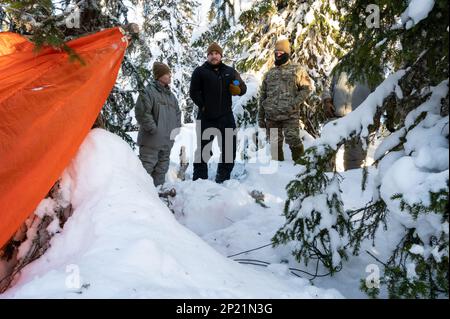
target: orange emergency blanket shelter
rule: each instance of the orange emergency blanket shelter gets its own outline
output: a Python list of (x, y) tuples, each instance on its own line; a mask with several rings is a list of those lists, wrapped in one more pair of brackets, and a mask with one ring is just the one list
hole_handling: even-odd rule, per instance
[(120, 28), (112, 28), (67, 42), (68, 46), (76, 51), (85, 63), (84, 65), (77, 61), (69, 61), (69, 56), (66, 52), (48, 47), (38, 52), (34, 52), (34, 44), (18, 34), (8, 32), (0, 33), (0, 248), (8, 241), (31, 214), (46, 195), (76, 154), (78, 149), (90, 130), (115, 83), (127, 46), (127, 40)]

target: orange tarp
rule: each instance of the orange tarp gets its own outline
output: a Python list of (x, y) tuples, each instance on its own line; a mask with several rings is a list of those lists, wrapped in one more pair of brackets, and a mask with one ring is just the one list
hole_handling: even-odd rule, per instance
[(116, 81), (117, 76), (128, 42), (119, 28), (112, 28), (66, 43), (84, 60), (85, 66), (76, 61), (69, 61), (68, 54), (62, 51), (51, 48), (45, 48), (38, 52), (33, 51), (34, 45), (22, 36), (12, 33), (0, 33), (0, 248), (5, 244), (34, 211), (39, 203), (46, 195), (75, 155), (79, 147), (90, 130)]

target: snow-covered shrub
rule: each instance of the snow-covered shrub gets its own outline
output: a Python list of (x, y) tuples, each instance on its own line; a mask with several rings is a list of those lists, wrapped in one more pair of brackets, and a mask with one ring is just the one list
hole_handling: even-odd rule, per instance
[(0, 294), (4, 292), (13, 285), (20, 276), (21, 271), (28, 265), (43, 255), (50, 247), (50, 240), (55, 234), (60, 233), (66, 222), (72, 213), (72, 206), (70, 202), (71, 190), (70, 180), (65, 173), (62, 178), (53, 186), (46, 198), (42, 200), (34, 212), (24, 223), (9, 242), (4, 247), (0, 249)]
[[(362, 20), (366, 15), (365, 10), (370, 1), (335, 1), (344, 15), (343, 19), (346, 33), (354, 40), (348, 43), (349, 51), (338, 69), (351, 70), (355, 78), (369, 75), (371, 83), (378, 83), (387, 73), (391, 73), (362, 104), (359, 108), (343, 118), (328, 124), (323, 128), (322, 135), (305, 154), (297, 178), (287, 186), (289, 198), (285, 209), (286, 223), (272, 239), (275, 245), (293, 240), (297, 242), (299, 249), (292, 253), (300, 261), (305, 262), (315, 258), (332, 272), (346, 265), (342, 257), (360, 253), (361, 243), (365, 240), (378, 238), (382, 226), (397, 235), (392, 237), (398, 238), (387, 261), (377, 260), (384, 268), (384, 274), (380, 281), (387, 286), (390, 298), (436, 298), (448, 294), (448, 242), (449, 238), (448, 209), (449, 153), (448, 84), (448, 3), (444, 1), (394, 1), (380, 8), (381, 27), (369, 29)], [(354, 136), (358, 136), (366, 143), (370, 132), (379, 129), (383, 123), (392, 132), (378, 147), (375, 156), (377, 186), (371, 202), (357, 210), (344, 212), (340, 200), (331, 201), (332, 197), (339, 198), (339, 180), (335, 177), (324, 177), (326, 163), (341, 145)], [(378, 295), (379, 289), (361, 286), (372, 297)]]

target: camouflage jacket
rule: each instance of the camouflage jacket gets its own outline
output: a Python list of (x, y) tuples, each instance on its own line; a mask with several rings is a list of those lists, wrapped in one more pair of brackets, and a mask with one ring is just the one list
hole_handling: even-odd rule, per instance
[(266, 120), (279, 121), (291, 119), (300, 119), (300, 109), (303, 103), (310, 94), (313, 86), (312, 81), (305, 69), (291, 62), (289, 62), (283, 65), (275, 67), (268, 71), (264, 77), (260, 93), (258, 117), (259, 124)]

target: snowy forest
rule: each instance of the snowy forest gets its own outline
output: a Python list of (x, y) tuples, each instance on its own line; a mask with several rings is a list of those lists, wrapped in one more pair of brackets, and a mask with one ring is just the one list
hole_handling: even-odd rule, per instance
[[(448, 204), (449, 182), (449, 5), (447, 0), (156, 0), (28, 0), (18, 1), (0, 0), (0, 93), (0, 165), (0, 195), (8, 192), (13, 186), (2, 181), (20, 178), (10, 168), (21, 170), (20, 164), (10, 165), (9, 154), (25, 144), (27, 139), (11, 141), (19, 115), (10, 92), (23, 93), (9, 86), (21, 72), (31, 71), (20, 52), (9, 55), (4, 35), (14, 33), (33, 45), (33, 55), (51, 48), (55, 54), (65, 54), (67, 63), (81, 69), (91, 61), (69, 43), (119, 26), (128, 45), (95, 123), (86, 120), (87, 135), (73, 139), (64, 131), (76, 121), (54, 126), (63, 141), (74, 149), (74, 154), (17, 231), (0, 243), (0, 298), (373, 298), (438, 299), (449, 298), (449, 227)], [(232, 96), (232, 110), (237, 128), (236, 161), (229, 180), (218, 183), (221, 147), (214, 141), (208, 179), (196, 179), (194, 162), (201, 109), (192, 97), (193, 73), (210, 58), (210, 44), (219, 44), (223, 63), (237, 71), (246, 86), (245, 93)], [(271, 151), (272, 135), (260, 123), (263, 102), (271, 90), (270, 73), (278, 67), (276, 52), (280, 40), (290, 44), (289, 64), (301, 67), (310, 79), (311, 88), (298, 111), (302, 154), (296, 159), (295, 149), (288, 145), (289, 132), (285, 131), (284, 160), (275, 160)], [(156, 81), (154, 62), (167, 64), (173, 77), (169, 87), (181, 112), (181, 126), (171, 147), (164, 184), (157, 186), (142, 163), (143, 149), (138, 137), (143, 126), (139, 102)], [(368, 90), (361, 103), (342, 116), (334, 114), (337, 107), (332, 85), (356, 85), (363, 82)], [(350, 145), (359, 145), (364, 157), (359, 167), (347, 168)], [(28, 119), (23, 129), (41, 139), (41, 119)], [(51, 84), (37, 78), (26, 85), (37, 93), (51, 89)], [(0, 224), (6, 224), (11, 200), (0, 199)], [(108, 74), (97, 72), (91, 81), (93, 91)], [(73, 102), (75, 112), (87, 107), (88, 98)], [(11, 59), (20, 59), (16, 74), (8, 69)], [(56, 112), (59, 99), (48, 99), (48, 108)], [(61, 159), (44, 157), (47, 166), (56, 166)], [(71, 86), (60, 86), (67, 96), (73, 94)], [(334, 83), (344, 73), (349, 84)], [(108, 61), (99, 59), (97, 70)], [(33, 103), (29, 101), (24, 110), (33, 109)], [(39, 161), (34, 155), (23, 161)], [(40, 75), (53, 73), (51, 67)], [(21, 195), (16, 202), (27, 201)]]

